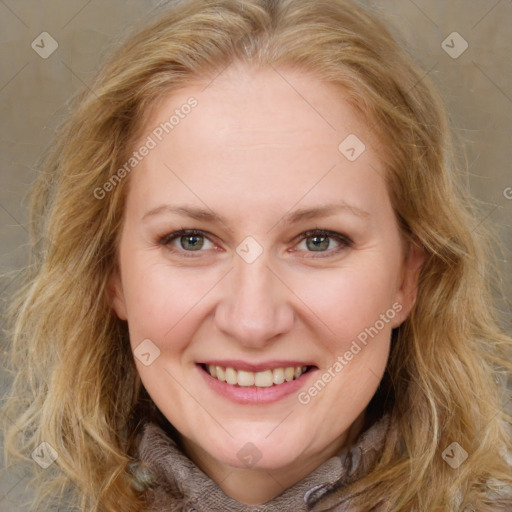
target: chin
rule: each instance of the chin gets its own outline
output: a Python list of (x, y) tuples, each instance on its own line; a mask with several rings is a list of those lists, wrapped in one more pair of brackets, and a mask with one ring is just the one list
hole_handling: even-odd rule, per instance
[[(302, 451), (296, 448), (304, 446), (304, 441), (288, 435), (279, 436), (272, 434), (266, 439), (260, 436), (253, 436), (247, 434), (237, 440), (230, 439), (222, 446), (217, 446), (212, 450), (211, 446), (205, 447), (211, 456), (221, 463), (240, 469), (258, 469), (273, 470), (285, 467), (296, 462), (297, 458), (301, 455)], [(250, 432), (249, 428), (246, 432)]]

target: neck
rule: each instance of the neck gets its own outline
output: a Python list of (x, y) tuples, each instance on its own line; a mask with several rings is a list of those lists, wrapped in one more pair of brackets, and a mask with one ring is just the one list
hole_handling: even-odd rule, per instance
[(364, 426), (365, 416), (364, 411), (344, 433), (318, 453), (313, 456), (305, 456), (294, 461), (285, 467), (272, 469), (244, 468), (233, 467), (216, 460), (197, 444), (181, 436), (181, 444), (188, 457), (207, 475), (220, 487), (225, 494), (242, 503), (249, 505), (255, 505), (264, 503), (274, 498), (293, 485), (303, 479), (328, 459), (338, 454), (346, 447), (352, 445)]

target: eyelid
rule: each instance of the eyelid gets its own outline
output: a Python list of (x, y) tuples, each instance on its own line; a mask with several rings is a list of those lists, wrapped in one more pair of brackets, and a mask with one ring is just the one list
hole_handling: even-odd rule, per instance
[(328, 236), (328, 237), (340, 239), (344, 241), (348, 244), (352, 244), (353, 242), (348, 235), (334, 231), (320, 228), (314, 228), (316, 229), (311, 229), (301, 233), (291, 240), (291, 242), (300, 241), (307, 238), (317, 235), (318, 236)]
[(198, 257), (194, 254), (197, 253), (206, 252), (201, 250), (197, 251), (188, 251), (180, 249), (174, 247), (171, 249), (170, 243), (184, 236), (190, 236), (195, 235), (202, 236), (207, 239), (213, 244), (218, 245), (213, 241), (217, 238), (212, 234), (203, 230), (193, 228), (191, 229), (181, 229), (164, 235), (158, 238), (158, 243), (163, 246), (168, 248), (170, 252), (176, 253), (177, 251), (181, 255), (185, 257)]
[(193, 228), (187, 229), (183, 229), (177, 230), (166, 234), (160, 237), (159, 238), (159, 243), (165, 245), (178, 238), (189, 235), (199, 235), (209, 239), (216, 239), (216, 237), (212, 234), (207, 231)]
[[(303, 232), (293, 239), (292, 242), (298, 241), (296, 245), (306, 239), (315, 236), (332, 238), (339, 242), (341, 246), (337, 248), (324, 251), (304, 251), (309, 255), (304, 257), (304, 259), (325, 258), (334, 256), (347, 249), (352, 247), (354, 244), (352, 239), (348, 236), (342, 233), (330, 230), (320, 228), (316, 228)], [(295, 252), (296, 250), (291, 251)]]
[[(331, 249), (324, 251), (304, 251), (312, 255), (304, 258), (315, 258), (328, 257), (337, 254), (342, 250), (353, 246), (353, 241), (349, 236), (335, 231), (318, 228), (314, 228), (303, 232), (293, 238), (290, 242), (296, 244), (304, 240), (313, 236), (323, 236), (333, 238), (342, 244), (341, 248)], [(196, 235), (203, 236), (208, 239), (211, 243), (215, 243), (216, 237), (207, 231), (199, 229), (192, 228), (174, 231), (158, 238), (159, 244), (169, 247), (171, 242), (183, 236), (192, 235)], [(174, 248), (170, 252), (178, 252), (187, 257), (195, 257), (194, 253), (206, 252), (201, 250), (195, 251), (187, 251), (182, 249)], [(290, 252), (295, 252), (295, 249)]]

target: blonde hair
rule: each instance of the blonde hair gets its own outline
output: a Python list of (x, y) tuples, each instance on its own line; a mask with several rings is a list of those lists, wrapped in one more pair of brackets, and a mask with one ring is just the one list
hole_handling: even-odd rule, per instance
[[(92, 192), (113, 177), (127, 160), (156, 100), (200, 78), (213, 77), (232, 62), (303, 69), (326, 81), (338, 84), (383, 144), (390, 195), (404, 238), (422, 247), (427, 257), (419, 278), (418, 299), (408, 320), (393, 332), (391, 353), (387, 371), (371, 406), (390, 413), (392, 426), (382, 458), (368, 475), (340, 493), (354, 492), (356, 511), (456, 511), (469, 504), (480, 512), (494, 510), (497, 504), (510, 504), (511, 472), (504, 458), (511, 445), (508, 429), (512, 419), (505, 410), (507, 377), (512, 373), (510, 338), (502, 331), (493, 305), (488, 250), (476, 212), (463, 188), (444, 107), (423, 72), (410, 62), (383, 24), (365, 10), (348, 0), (192, 0), (175, 3), (147, 27), (130, 36), (103, 67), (92, 84), (77, 97), (73, 112), (59, 130), (33, 190), (30, 215), (33, 250), (26, 280), (11, 305), (12, 364), (16, 379), (4, 408), (6, 458), (19, 458), (33, 463), (37, 487), (36, 509), (43, 500), (69, 493), (72, 504), (88, 511), (144, 511), (146, 489), (130, 470), (136, 433), (143, 419), (157, 413), (136, 372), (125, 323), (116, 318), (109, 304), (106, 287), (117, 260), (117, 246), (129, 176), (99, 201)], [(59, 458), (46, 470), (39, 470), (28, 455), (44, 441), (55, 449)], [(453, 442), (459, 443), (470, 456), (458, 469), (452, 469), (440, 455)]]

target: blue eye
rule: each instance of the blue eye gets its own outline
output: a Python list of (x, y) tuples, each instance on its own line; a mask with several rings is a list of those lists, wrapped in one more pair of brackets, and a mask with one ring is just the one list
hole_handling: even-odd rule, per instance
[[(326, 230), (316, 229), (305, 232), (300, 235), (300, 243), (305, 242), (305, 247), (310, 250), (305, 252), (313, 252), (322, 254), (318, 256), (315, 255), (307, 257), (324, 257), (332, 255), (352, 246), (353, 244), (352, 240), (347, 236), (336, 232)], [(332, 240), (335, 240), (338, 245), (337, 247), (331, 249)]]
[[(303, 233), (294, 239), (300, 243), (305, 242), (305, 252), (319, 253), (319, 256), (314, 255), (306, 257), (325, 257), (330, 256), (352, 246), (353, 242), (348, 236), (335, 232), (326, 230), (314, 229)], [(183, 229), (166, 235), (160, 238), (159, 243), (167, 247), (173, 252), (177, 252), (186, 257), (195, 257), (194, 253), (202, 252), (202, 249), (211, 249), (216, 246), (207, 238), (209, 234), (203, 231), (194, 229)], [(335, 240), (337, 247), (331, 248), (332, 244), (332, 240)]]
[[(162, 238), (160, 243), (167, 246), (177, 247), (173, 242), (178, 241), (179, 243), (179, 248), (187, 252), (200, 252), (205, 245), (205, 242), (210, 243), (212, 247), (213, 245), (206, 236), (205, 233), (199, 230), (188, 229), (186, 230), (181, 230), (167, 235)], [(212, 248), (211, 246), (206, 248)]]

